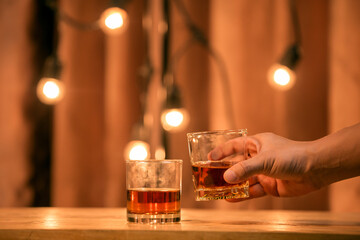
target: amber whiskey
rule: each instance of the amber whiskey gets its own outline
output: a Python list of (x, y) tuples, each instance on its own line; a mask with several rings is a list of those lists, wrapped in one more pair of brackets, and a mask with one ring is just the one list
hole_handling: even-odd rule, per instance
[(174, 189), (156, 189), (143, 188), (139, 189), (131, 189), (127, 190), (127, 213), (129, 221), (137, 221), (135, 218), (141, 216), (142, 219), (148, 217), (154, 220), (154, 219), (159, 218), (159, 221), (168, 221), (175, 222), (180, 221), (180, 190)]
[(200, 161), (192, 165), (194, 188), (195, 186), (196, 200), (201, 201), (221, 199), (240, 198), (245, 198), (249, 197), (248, 189), (249, 185), (247, 180), (236, 184), (230, 184), (225, 181), (223, 177), (224, 172), (232, 165), (226, 162), (216, 161)]

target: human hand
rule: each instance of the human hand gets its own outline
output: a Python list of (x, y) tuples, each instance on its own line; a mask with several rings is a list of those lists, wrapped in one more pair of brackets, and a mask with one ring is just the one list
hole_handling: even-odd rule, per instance
[[(256, 198), (266, 195), (270, 195), (280, 197), (289, 197), (303, 195), (318, 189), (324, 185), (313, 169), (313, 155), (309, 149), (310, 142), (303, 142), (293, 141), (276, 135), (271, 133), (262, 133), (257, 135), (232, 139), (224, 144), (215, 148), (209, 153), (208, 158), (214, 160), (219, 160), (239, 152), (244, 152), (244, 146), (246, 146), (247, 155), (251, 158), (242, 161), (229, 168), (224, 174), (224, 179), (230, 183), (236, 183), (248, 179), (250, 184), (250, 198)], [(239, 160), (244, 156), (238, 156)]]

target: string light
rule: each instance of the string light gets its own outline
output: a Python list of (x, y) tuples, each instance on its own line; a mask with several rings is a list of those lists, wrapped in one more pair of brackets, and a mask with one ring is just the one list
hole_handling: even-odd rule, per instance
[(89, 22), (85, 22), (79, 21), (58, 8), (57, 5), (56, 0), (46, 0), (48, 6), (56, 11), (58, 15), (60, 20), (74, 28), (84, 31), (91, 31), (101, 29), (105, 33), (111, 35), (116, 35), (121, 33), (127, 29), (129, 23), (129, 19), (128, 14), (124, 7), (129, 0), (109, 0), (109, 8), (105, 9), (97, 20)]
[(161, 121), (163, 128), (167, 131), (173, 132), (176, 131), (183, 131), (188, 124), (189, 120), (189, 115), (188, 111), (184, 108), (173, 108), (171, 109), (166, 109), (162, 112), (161, 117)]
[(173, 79), (173, 75), (168, 73), (169, 74), (165, 74), (164, 81), (166, 93), (166, 98), (163, 109), (161, 113), (161, 123), (164, 130), (171, 132), (175, 132), (184, 130), (188, 124), (190, 119), (188, 111), (182, 106), (181, 98), (179, 89), (175, 84)]
[(144, 141), (138, 140), (133, 140), (135, 141), (131, 141), (126, 145), (125, 150), (125, 159), (134, 160), (145, 160), (150, 158), (150, 147), (148, 143)]
[(268, 81), (271, 86), (276, 89), (281, 90), (287, 90), (293, 87), (296, 81), (296, 75), (294, 71), (297, 64), (300, 59), (300, 46), (301, 40), (300, 27), (296, 7), (295, 0), (289, 0), (289, 9), (294, 31), (295, 43), (291, 45), (286, 50), (280, 61), (271, 67), (268, 72)]
[(280, 90), (287, 90), (293, 87), (296, 81), (296, 75), (294, 70), (300, 58), (299, 48), (296, 44), (289, 47), (282, 58), (279, 63), (275, 63), (269, 70), (268, 75), (268, 80), (270, 85), (274, 88)]
[(57, 103), (62, 100), (62, 99), (64, 95), (64, 87), (62, 82), (54, 78), (43, 78), (38, 82), (37, 89), (37, 95), (40, 101), (46, 104), (52, 105)]
[(104, 32), (110, 35), (116, 35), (121, 33), (126, 30), (127, 27), (129, 23), (128, 15), (126, 11), (124, 9), (117, 7), (113, 7), (106, 9), (101, 15), (101, 16), (99, 20), (99, 25)]
[(152, 64), (148, 53), (149, 51), (149, 46), (148, 40), (151, 30), (148, 26), (145, 25), (146, 23), (145, 19), (149, 19), (149, 15), (148, 4), (146, 0), (144, 3), (143, 21), (144, 39), (145, 50), (147, 53), (145, 57), (144, 62), (138, 70), (138, 77), (140, 77), (141, 88), (141, 92), (139, 97), (140, 103), (140, 107), (141, 115), (140, 120), (133, 125), (130, 141), (125, 148), (125, 159), (136, 160), (144, 160), (150, 158), (150, 129), (152, 125), (153, 118), (150, 115), (146, 109), (148, 87), (152, 76), (153, 70)]
[(42, 102), (50, 105), (55, 104), (62, 100), (64, 95), (64, 84), (59, 80), (60, 76), (61, 67), (59, 62), (56, 56), (51, 56), (46, 59), (44, 67), (43, 76), (38, 83), (36, 92), (39, 99)]
[(149, 159), (150, 157), (150, 153), (149, 136), (150, 136), (148, 127), (145, 126), (143, 120), (142, 120), (138, 122), (133, 126), (133, 127), (131, 135), (131, 140), (126, 146), (124, 151), (124, 155), (125, 159), (136, 160), (142, 160)]
[[(224, 60), (215, 48), (212, 47), (207, 37), (204, 33), (194, 22), (191, 18), (189, 13), (186, 8), (184, 2), (181, 0), (175, 0), (173, 1), (168, 1), (175, 4), (176, 9), (178, 10), (182, 17), (191, 35), (189, 39), (179, 48), (175, 51), (171, 60), (172, 62), (170, 71), (176, 74), (176, 70), (177, 64), (194, 43), (200, 44), (213, 59), (216, 63), (218, 67), (220, 74), (220, 80), (222, 83), (222, 89), (224, 92), (223, 96), (226, 103), (225, 105), (226, 111), (226, 118), (231, 128), (236, 128), (235, 119), (233, 108), (233, 103), (231, 95), (231, 89), (229, 75), (227, 71), (226, 65)], [(186, 120), (184, 125), (190, 121), (189, 116)]]

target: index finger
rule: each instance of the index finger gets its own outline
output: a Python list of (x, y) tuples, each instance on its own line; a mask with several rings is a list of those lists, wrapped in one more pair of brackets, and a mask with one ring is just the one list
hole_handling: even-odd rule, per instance
[(232, 155), (235, 154), (244, 154), (245, 152), (245, 146), (246, 138), (244, 137), (239, 137), (230, 140), (216, 147), (208, 153), (208, 159), (213, 160), (219, 160)]

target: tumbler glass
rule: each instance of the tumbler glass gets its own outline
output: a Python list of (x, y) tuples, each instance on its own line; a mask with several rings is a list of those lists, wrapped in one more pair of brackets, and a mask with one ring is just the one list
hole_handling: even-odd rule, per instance
[(157, 223), (180, 222), (180, 200), (181, 192), (182, 170), (182, 160), (172, 160), (168, 159), (164, 160), (127, 160), (126, 165), (127, 204), (127, 219), (129, 222), (146, 223)]
[(249, 183), (247, 180), (234, 184), (229, 184), (224, 180), (223, 175), (226, 170), (233, 165), (247, 158), (247, 153), (245, 143), (245, 141), (238, 141), (244, 144), (238, 147), (237, 152), (231, 156), (218, 160), (212, 160), (208, 158), (209, 152), (218, 146), (234, 138), (246, 138), (247, 133), (247, 129), (242, 129), (238, 130), (231, 130), (211, 131), (188, 133), (187, 136), (189, 152), (192, 168), (192, 174), (196, 201), (203, 201), (223, 199), (232, 199), (245, 198), (249, 197)]

